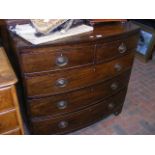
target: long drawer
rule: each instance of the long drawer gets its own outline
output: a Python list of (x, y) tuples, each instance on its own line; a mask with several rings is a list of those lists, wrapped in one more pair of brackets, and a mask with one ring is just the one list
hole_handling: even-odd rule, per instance
[(93, 63), (94, 51), (94, 46), (92, 45), (84, 45), (82, 46), (74, 46), (68, 47), (70, 46), (58, 47), (49, 47), (45, 48), (29, 49), (24, 49), (24, 50), (21, 55), (21, 60), (23, 72), (27, 73), (36, 72), (46, 71), (53, 70), (61, 70), (65, 68), (70, 68), (87, 65)]
[(31, 117), (35, 117), (51, 115), (52, 116), (64, 114), (78, 110), (85, 107), (93, 104), (102, 100), (107, 97), (112, 95), (128, 85), (128, 82), (130, 74), (130, 70), (127, 71), (111, 80), (106, 81), (103, 83), (97, 84), (97, 85), (75, 91), (68, 93), (58, 95), (54, 95), (50, 97), (44, 97), (46, 98), (28, 100), (29, 109), (31, 116)]
[(41, 118), (33, 119), (31, 120), (32, 126), (33, 134), (60, 134), (68, 132), (81, 128), (90, 124), (108, 115), (108, 114), (116, 112), (122, 105), (123, 104), (126, 92), (126, 89), (123, 90), (116, 95), (108, 99), (87, 108), (83, 110), (76, 112), (75, 113), (66, 115), (62, 117), (54, 118), (48, 117), (50, 118)]
[(86, 67), (63, 72), (58, 72), (45, 75), (38, 76), (26, 77), (25, 80), (26, 88), (28, 97), (40, 97), (45, 96), (62, 93), (80, 88), (83, 88), (87, 86), (95, 84), (113, 77), (125, 71), (131, 67), (132, 66), (133, 58), (134, 53), (133, 52), (120, 58), (103, 64), (95, 65), (92, 67)]

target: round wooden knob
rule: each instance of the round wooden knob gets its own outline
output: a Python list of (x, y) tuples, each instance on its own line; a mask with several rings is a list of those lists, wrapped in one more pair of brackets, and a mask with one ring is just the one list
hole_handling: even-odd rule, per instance
[(67, 107), (68, 103), (68, 102), (63, 100), (58, 102), (57, 101), (57, 105), (56, 103), (58, 109), (65, 109)]
[(115, 64), (114, 68), (115, 68), (117, 72), (121, 71), (122, 70), (122, 66), (119, 64)]
[(127, 51), (127, 48), (125, 44), (123, 43), (118, 47), (118, 51), (123, 54), (124, 53)]
[(114, 103), (110, 103), (109, 102), (108, 107), (110, 110), (114, 108), (115, 106), (115, 104)]
[(61, 121), (60, 123), (59, 121), (58, 127), (61, 129), (68, 127), (68, 122), (66, 121)]
[(60, 55), (62, 56), (58, 56), (56, 59), (56, 65), (60, 67), (62, 67), (68, 64), (68, 58), (66, 56)]
[(66, 79), (62, 78), (60, 80), (59, 78), (56, 82), (56, 86), (59, 87), (65, 87), (67, 85), (68, 81)]
[(116, 90), (118, 88), (118, 84), (116, 83), (112, 83), (110, 87), (111, 87), (112, 90)]

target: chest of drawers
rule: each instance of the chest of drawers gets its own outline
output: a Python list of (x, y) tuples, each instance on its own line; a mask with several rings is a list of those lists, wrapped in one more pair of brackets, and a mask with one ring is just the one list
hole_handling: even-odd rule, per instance
[(139, 35), (139, 28), (131, 23), (113, 23), (111, 24), (99, 25), (95, 27), (93, 32), (64, 39), (42, 45), (35, 46), (10, 33), (10, 42), (12, 46), (12, 51), (16, 58), (21, 76), (21, 82), (23, 85), (25, 103), (29, 124), (29, 128), (32, 134), (64, 134), (79, 129), (99, 120), (113, 113), (113, 114), (117, 115), (121, 112), (126, 93), (136, 47)]
[(16, 90), (15, 85), (17, 81), (16, 77), (12, 69), (7, 57), (3, 48), (1, 46), (0, 51), (0, 63), (1, 61), (0, 70), (0, 134), (8, 135), (19, 135), (24, 134), (21, 116), (20, 113), (19, 106), (16, 94)]

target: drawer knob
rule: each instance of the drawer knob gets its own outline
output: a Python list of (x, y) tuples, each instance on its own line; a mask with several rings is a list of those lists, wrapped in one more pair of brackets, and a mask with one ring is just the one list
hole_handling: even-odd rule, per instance
[(115, 105), (114, 103), (109, 103), (108, 105), (108, 109), (110, 109), (110, 110), (114, 109)]
[(56, 65), (60, 67), (62, 67), (68, 64), (68, 58), (66, 56), (60, 55), (62, 56), (58, 56), (56, 59)]
[(118, 72), (122, 70), (122, 66), (119, 64), (115, 64), (114, 68), (115, 68), (117, 72), (118, 70)]
[(68, 127), (68, 122), (66, 121), (62, 121), (60, 122), (59, 122), (58, 126), (60, 129), (64, 129), (64, 128)]
[(67, 85), (68, 81), (66, 79), (62, 78), (60, 80), (59, 78), (56, 82), (56, 86), (59, 87), (65, 87)]
[(118, 88), (118, 84), (116, 83), (112, 83), (110, 87), (111, 87), (112, 90), (116, 90)]
[(62, 101), (57, 102), (57, 104), (56, 104), (58, 109), (65, 109), (66, 108), (68, 104), (67, 101), (62, 100)]
[(124, 53), (127, 51), (127, 48), (125, 44), (123, 43), (118, 47), (118, 51), (123, 54)]

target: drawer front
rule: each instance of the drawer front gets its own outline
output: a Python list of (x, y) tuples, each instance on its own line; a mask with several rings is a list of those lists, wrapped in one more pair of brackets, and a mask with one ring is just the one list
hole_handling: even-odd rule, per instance
[(37, 72), (53, 70), (61, 70), (61, 69), (74, 67), (91, 64), (93, 63), (94, 47), (95, 46), (81, 46), (83, 45), (70, 48), (72, 47), (56, 48), (46, 48), (30, 49), (24, 50), (24, 52), (21, 56), (23, 71), (26, 73)]
[(128, 38), (123, 40), (119, 40), (117, 41), (111, 42), (104, 44), (98, 44), (96, 50), (96, 62), (99, 63), (107, 61), (113, 59), (117, 57), (123, 56), (123, 55), (127, 54), (136, 48), (138, 40), (138, 35), (133, 35), (135, 36), (132, 36)]
[(33, 134), (60, 134), (72, 131), (83, 127), (95, 122), (96, 121), (111, 113), (115, 112), (119, 108), (121, 107), (124, 101), (126, 90), (124, 90), (115, 96), (111, 97), (111, 98), (94, 105), (81, 111), (79, 111), (75, 113), (67, 115), (63, 117), (54, 118), (40, 119), (33, 119), (32, 122)]
[(18, 125), (16, 114), (15, 110), (11, 110), (11, 111), (4, 113), (0, 113), (0, 133), (2, 133), (10, 131), (12, 129), (16, 128)]
[(85, 107), (93, 104), (97, 102), (99, 102), (99, 100), (103, 100), (103, 98), (105, 98), (117, 92), (123, 88), (127, 86), (129, 78), (130, 72), (130, 70), (117, 77), (110, 80), (106, 81), (103, 83), (98, 84), (94, 86), (82, 89), (68, 93), (63, 94), (59, 95), (55, 95), (51, 97), (47, 97), (39, 99), (33, 99), (28, 101), (28, 102), (30, 109), (31, 117), (36, 117), (49, 115), (54, 116), (71, 112), (81, 109)]
[(132, 66), (133, 58), (134, 53), (130, 53), (130, 54), (113, 61), (102, 64), (97, 65), (93, 67), (85, 67), (81, 69), (76, 69), (64, 72), (51, 73), (51, 74), (39, 76), (29, 77), (26, 78), (27, 93), (29, 97), (37, 97), (50, 95), (55, 94), (63, 93), (68, 91), (75, 90), (78, 88), (83, 88), (87, 86), (95, 84), (113, 77), (119, 74), (128, 69)]
[(13, 96), (12, 98), (11, 88), (9, 87), (1, 89), (0, 90), (0, 113), (2, 111), (6, 111), (4, 110), (10, 109), (14, 107)]

